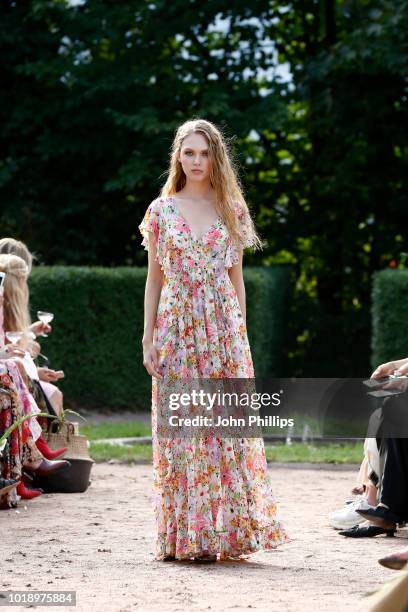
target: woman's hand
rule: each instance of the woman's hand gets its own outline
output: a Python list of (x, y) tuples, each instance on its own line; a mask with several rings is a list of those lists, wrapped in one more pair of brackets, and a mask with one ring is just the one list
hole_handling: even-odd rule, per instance
[(41, 368), (37, 368), (38, 375), (40, 380), (46, 382), (55, 382), (64, 377), (64, 376), (62, 372), (53, 370), (48, 368), (40, 367)]
[(162, 380), (163, 376), (158, 372), (159, 366), (159, 359), (158, 352), (152, 341), (148, 342), (143, 342), (143, 364), (150, 375), (155, 377)]
[(27, 351), (28, 350), (32, 358), (34, 359), (38, 356), (41, 351), (41, 347), (39, 343), (33, 340), (32, 340), (28, 343), (27, 347)]
[(45, 333), (49, 333), (52, 331), (52, 327), (48, 324), (43, 322), (44, 321), (37, 321), (32, 324), (29, 328), (36, 336), (40, 336)]
[(371, 378), (377, 379), (389, 376), (395, 372), (400, 375), (404, 374), (408, 374), (408, 358), (392, 361), (382, 364), (372, 373)]
[(14, 345), (9, 344), (4, 347), (4, 348), (0, 350), (0, 358), (2, 359), (23, 358), (24, 358), (25, 354), (24, 350), (20, 349)]
[(401, 360), (401, 361), (405, 362), (398, 366), (397, 370), (395, 372), (396, 375), (404, 376), (408, 375), (408, 359), (406, 360)]

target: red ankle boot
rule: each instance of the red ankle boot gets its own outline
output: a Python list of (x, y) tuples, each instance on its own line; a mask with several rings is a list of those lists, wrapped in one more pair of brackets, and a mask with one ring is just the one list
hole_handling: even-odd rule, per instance
[(26, 486), (23, 481), (20, 481), (16, 489), (17, 493), (22, 499), (26, 499), (27, 500), (32, 499), (41, 495), (43, 491), (39, 489), (31, 489), (27, 487)]
[(64, 447), (59, 449), (54, 450), (50, 449), (48, 445), (44, 439), (42, 435), (35, 442), (38, 449), (46, 459), (52, 460), (57, 458), (64, 454), (68, 449), (68, 447)]

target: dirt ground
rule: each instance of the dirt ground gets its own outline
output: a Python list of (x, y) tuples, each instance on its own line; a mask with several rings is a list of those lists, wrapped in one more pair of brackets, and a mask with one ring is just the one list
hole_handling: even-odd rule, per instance
[(246, 561), (220, 563), (204, 566), (191, 563), (166, 563), (155, 561), (153, 555), (155, 530), (152, 508), (151, 467), (147, 465), (128, 466), (113, 464), (94, 465), (91, 486), (85, 494), (48, 494), (0, 514), (0, 538), (1, 559), (0, 590), (76, 590), (78, 611), (125, 611), (139, 609), (145, 611), (236, 610), (301, 611), (318, 610), (367, 610), (364, 594), (391, 577), (393, 573), (376, 563), (379, 557), (408, 544), (408, 531), (400, 530), (398, 537), (354, 540), (341, 537), (327, 525), (327, 513), (341, 504), (354, 483), (355, 471), (327, 469), (321, 470), (271, 466), (274, 488), (281, 516), (293, 541), (274, 551), (256, 553)]

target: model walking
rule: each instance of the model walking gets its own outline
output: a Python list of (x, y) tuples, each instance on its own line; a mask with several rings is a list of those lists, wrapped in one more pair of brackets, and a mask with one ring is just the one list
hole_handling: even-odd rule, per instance
[(157, 379), (164, 376), (172, 380), (183, 378), (254, 378), (254, 371), (246, 327), (245, 292), (242, 270), (242, 248), (262, 245), (256, 232), (221, 134), (213, 124), (203, 120), (193, 120), (180, 125), (174, 140), (168, 177), (160, 196), (150, 204), (139, 227), (143, 237), (142, 243), (149, 253), (145, 298), (145, 321), (143, 341), (143, 362), (152, 379), (153, 460), (157, 530), (156, 558), (161, 560), (188, 559), (203, 561), (238, 557), (261, 549), (271, 549), (288, 539), (279, 520), (269, 478), (262, 438), (240, 438), (163, 439), (157, 436)]

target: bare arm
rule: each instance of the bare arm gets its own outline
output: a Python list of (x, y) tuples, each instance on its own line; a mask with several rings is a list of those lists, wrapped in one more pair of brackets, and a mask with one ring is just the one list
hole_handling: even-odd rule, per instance
[(243, 250), (239, 248), (239, 262), (230, 268), (228, 270), (229, 276), (232, 283), (236, 291), (238, 300), (241, 310), (243, 317), (244, 322), (246, 326), (246, 298), (245, 287), (243, 277), (243, 271), (242, 267), (243, 257)]
[(157, 350), (153, 343), (153, 336), (158, 307), (163, 283), (163, 273), (160, 265), (156, 259), (156, 247), (153, 233), (149, 231), (148, 264), (148, 272), (146, 281), (144, 301), (144, 330), (142, 342), (143, 346), (143, 363), (149, 374), (161, 378), (161, 376), (158, 372), (158, 357)]
[(396, 371), (400, 374), (407, 375), (408, 373), (408, 358), (398, 360), (389, 362), (382, 364), (372, 373), (371, 378), (380, 378), (388, 376)]

